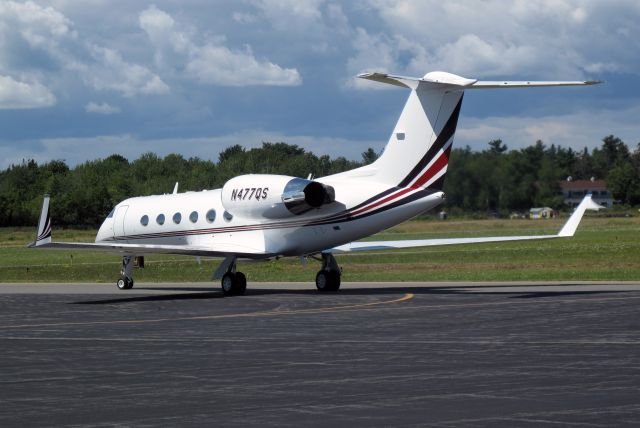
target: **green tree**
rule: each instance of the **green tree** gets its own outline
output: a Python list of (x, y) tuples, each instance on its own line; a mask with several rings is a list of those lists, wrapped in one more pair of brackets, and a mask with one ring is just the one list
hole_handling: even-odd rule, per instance
[(372, 149), (374, 148), (369, 147), (366, 151), (362, 153), (362, 160), (364, 165), (366, 165), (370, 164), (374, 162), (378, 159), (379, 155)]
[(501, 154), (507, 151), (507, 147), (503, 142), (501, 139), (497, 139), (489, 141), (488, 145), (490, 146), (490, 152), (494, 154)]

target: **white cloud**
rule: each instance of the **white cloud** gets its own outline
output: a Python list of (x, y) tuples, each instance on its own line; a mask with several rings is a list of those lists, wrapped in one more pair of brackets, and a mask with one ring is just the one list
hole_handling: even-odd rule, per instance
[[(640, 35), (640, 27), (630, 23), (640, 20), (640, 10), (634, 1), (621, 1), (613, 3), (584, 0), (549, 0), (540, 2), (489, 0), (479, 3), (456, 0), (444, 2), (437, 0), (414, 1), (408, 0), (368, 0), (368, 4), (380, 15), (386, 25), (372, 36), (383, 33), (388, 40), (395, 41), (398, 36), (421, 46), (408, 63), (396, 60), (391, 65), (396, 73), (406, 72), (422, 74), (434, 70), (443, 70), (471, 77), (496, 77), (516, 74), (540, 78), (583, 78), (588, 74), (602, 71), (638, 73), (636, 64), (640, 49), (635, 41)], [(382, 53), (389, 49), (395, 51), (399, 48), (392, 43), (383, 42)], [(355, 59), (361, 54), (354, 41)], [(605, 69), (597, 64), (608, 64)]]
[(64, 37), (75, 37), (77, 33), (71, 28), (71, 23), (63, 14), (51, 7), (42, 7), (30, 1), (22, 3), (11, 1), (5, 1), (0, 4), (0, 25), (6, 28), (8, 27), (20, 34), (27, 43), (33, 48), (44, 48), (53, 49), (60, 39)]
[(257, 59), (248, 45), (244, 50), (233, 50), (223, 45), (224, 38), (213, 39), (209, 38), (205, 43), (199, 44), (192, 40), (193, 36), (177, 28), (175, 20), (166, 12), (152, 6), (139, 14), (139, 25), (145, 31), (156, 50), (155, 55), (156, 65), (163, 67), (184, 70), (188, 76), (200, 83), (225, 86), (265, 85), (282, 86), (294, 86), (302, 84), (302, 80), (298, 71), (294, 68), (285, 68), (266, 60)]
[(56, 97), (44, 86), (37, 82), (25, 82), (15, 80), (9, 76), (4, 76), (0, 75), (0, 109), (22, 109), (50, 107), (56, 104)]
[(232, 16), (234, 20), (235, 21), (241, 24), (252, 24), (256, 23), (258, 19), (256, 15), (251, 14), (247, 13), (233, 12)]
[[(360, 89), (374, 89), (383, 90), (393, 88), (389, 86), (354, 77), (364, 72), (382, 72), (394, 74), (403, 74), (402, 70), (420, 68), (413, 65), (416, 61), (426, 58), (427, 53), (420, 45), (410, 41), (399, 35), (391, 36), (383, 34), (371, 34), (362, 28), (356, 28), (352, 36), (352, 44), (355, 54), (347, 60), (347, 69), (348, 75), (345, 86)], [(426, 73), (417, 72), (415, 76), (421, 76)]]
[(281, 23), (287, 25), (296, 25), (296, 22), (292, 22), (292, 17), (298, 20), (311, 21), (315, 21), (320, 19), (322, 15), (320, 7), (326, 0), (254, 0), (253, 3), (274, 23)]
[(121, 111), (119, 107), (113, 106), (105, 102), (101, 103), (89, 102), (85, 107), (85, 112), (92, 113), (104, 115), (109, 115), (117, 113)]
[(297, 70), (289, 68), (283, 68), (268, 61), (260, 61), (256, 59), (250, 50), (243, 52), (233, 51), (223, 46), (207, 45), (196, 50), (186, 67), (186, 71), (200, 82), (225, 86), (265, 85), (286, 86), (295, 86), (301, 84), (302, 80)]
[(170, 90), (169, 86), (161, 80), (159, 76), (153, 73), (146, 67), (130, 63), (124, 60), (119, 52), (109, 48), (93, 45), (90, 52), (98, 63), (79, 67), (86, 82), (98, 90), (112, 90), (120, 93), (126, 97), (132, 97), (141, 94), (149, 95), (160, 94), (167, 94)]
[[(5, 69), (5, 73), (28, 75), (34, 80), (60, 81), (71, 71), (79, 74), (82, 82), (98, 90), (106, 90), (118, 92), (128, 98), (138, 95), (161, 94), (169, 92), (169, 86), (146, 67), (125, 60), (117, 49), (107, 47), (102, 43), (95, 43), (84, 37), (79, 37), (73, 22), (58, 10), (31, 2), (21, 3), (9, 1), (0, 3), (0, 71)], [(76, 82), (75, 78), (68, 81)], [(34, 76), (42, 77), (36, 80)]]

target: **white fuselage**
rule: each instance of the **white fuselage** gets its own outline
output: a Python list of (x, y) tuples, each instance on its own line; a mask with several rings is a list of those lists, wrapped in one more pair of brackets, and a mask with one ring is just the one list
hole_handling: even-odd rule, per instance
[[(205, 249), (251, 258), (263, 258), (275, 256), (295, 256), (316, 253), (368, 236), (409, 219), (440, 204), (445, 196), (441, 191), (429, 191), (422, 188), (398, 188), (357, 176), (367, 172), (365, 167), (353, 171), (315, 180), (335, 188), (335, 202), (319, 207), (298, 215), (291, 214), (285, 218), (266, 218), (261, 215), (225, 210), (221, 189), (131, 198), (120, 202), (102, 225), (96, 237), (96, 242), (117, 242), (130, 244), (179, 245), (186, 248)], [(249, 176), (259, 179), (261, 175)]]

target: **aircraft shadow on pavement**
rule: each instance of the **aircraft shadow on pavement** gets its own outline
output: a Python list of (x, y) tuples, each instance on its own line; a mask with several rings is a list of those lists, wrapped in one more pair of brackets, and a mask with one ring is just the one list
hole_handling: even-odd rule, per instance
[(221, 298), (225, 296), (220, 292), (205, 292), (201, 293), (168, 294), (135, 296), (116, 298), (70, 302), (70, 304), (85, 305), (114, 304), (150, 302), (172, 301), (181, 300), (193, 300), (206, 299)]
[[(90, 305), (136, 303), (187, 300), (194, 300), (228, 298), (240, 298), (256, 296), (285, 295), (304, 295), (316, 298), (321, 298), (341, 295), (346, 296), (395, 295), (406, 293), (412, 293), (416, 295), (457, 295), (502, 296), (514, 299), (530, 299), (611, 294), (630, 293), (630, 291), (610, 290), (559, 290), (522, 292), (522, 288), (537, 288), (550, 286), (546, 284), (510, 285), (487, 285), (486, 288), (494, 289), (499, 288), (505, 291), (483, 291), (484, 286), (476, 286), (472, 288), (462, 285), (456, 285), (436, 287), (430, 286), (421, 287), (417, 286), (399, 287), (376, 287), (352, 289), (344, 288), (337, 293), (320, 293), (313, 288), (297, 290), (273, 288), (269, 289), (248, 289), (245, 296), (233, 296), (227, 297), (219, 290), (206, 291), (202, 288), (186, 287), (158, 288), (150, 287), (139, 288), (139, 290), (175, 291), (176, 293), (169, 294), (122, 296), (122, 297), (71, 302), (71, 304)], [(518, 291), (509, 291), (510, 288), (518, 287)], [(568, 286), (576, 286), (581, 284), (562, 284)]]

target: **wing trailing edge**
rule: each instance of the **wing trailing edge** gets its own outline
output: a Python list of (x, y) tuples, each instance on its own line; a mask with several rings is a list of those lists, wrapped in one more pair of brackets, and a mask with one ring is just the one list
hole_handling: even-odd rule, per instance
[(436, 246), (467, 244), (499, 242), (549, 239), (573, 236), (584, 214), (587, 209), (596, 210), (604, 208), (592, 200), (591, 194), (585, 196), (564, 225), (558, 233), (554, 235), (536, 235), (486, 237), (414, 240), (384, 241), (353, 242), (336, 247), (326, 251), (332, 253), (341, 253), (357, 251), (365, 251)]

